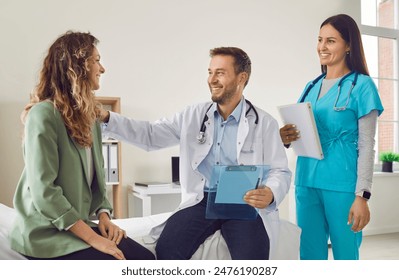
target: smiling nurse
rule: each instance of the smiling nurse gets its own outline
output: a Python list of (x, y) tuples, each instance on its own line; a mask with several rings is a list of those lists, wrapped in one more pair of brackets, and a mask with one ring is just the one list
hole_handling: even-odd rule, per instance
[[(369, 75), (364, 55), (360, 32), (355, 21), (349, 15), (341, 14), (326, 19), (321, 25), (318, 38), (317, 50), (323, 74), (313, 81), (307, 84), (299, 102), (311, 102), (325, 158), (321, 160), (305, 157), (297, 157), (295, 185), (297, 221), (302, 230), (301, 236), (300, 259), (328, 259), (328, 240), (331, 240), (334, 259), (359, 259), (359, 249), (362, 238), (362, 230), (370, 221), (370, 213), (367, 201), (371, 197), (376, 121), (383, 109), (377, 89)], [(300, 133), (292, 123), (280, 128), (280, 135), (285, 146), (289, 147), (290, 143), (300, 138)]]

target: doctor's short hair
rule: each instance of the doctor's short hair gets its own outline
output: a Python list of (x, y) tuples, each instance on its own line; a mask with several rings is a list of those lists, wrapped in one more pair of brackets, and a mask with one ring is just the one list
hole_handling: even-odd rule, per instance
[(231, 56), (234, 58), (235, 62), (234, 69), (235, 67), (235, 73), (238, 74), (242, 72), (244, 72), (248, 74), (248, 78), (244, 85), (245, 87), (248, 83), (251, 73), (251, 61), (249, 57), (242, 49), (235, 47), (218, 47), (220, 48), (215, 48), (210, 50), (210, 57), (213, 57), (217, 55), (226, 55)]

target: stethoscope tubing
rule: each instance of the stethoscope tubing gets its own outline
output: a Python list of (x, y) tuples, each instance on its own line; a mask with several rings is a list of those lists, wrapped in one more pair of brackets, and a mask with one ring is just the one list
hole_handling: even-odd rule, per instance
[[(197, 137), (197, 140), (199, 144), (204, 144), (206, 141), (205, 133), (206, 129), (206, 125), (205, 124), (207, 121), (209, 119), (207, 114), (211, 107), (212, 107), (213, 103), (211, 103), (209, 107), (207, 109), (204, 116), (201, 124), (199, 133)], [(247, 115), (251, 109), (254, 111), (256, 117), (255, 120), (255, 124), (258, 124), (259, 118), (259, 116), (256, 110), (252, 104), (249, 100), (245, 99), (246, 102), (249, 106), (248, 110), (247, 108), (246, 115)]]
[[(350, 95), (357, 82), (358, 77), (358, 73), (354, 71), (352, 71), (342, 77), (338, 83), (338, 93), (333, 107), (335, 111), (341, 111), (346, 110), (346, 108), (349, 103)], [(341, 88), (342, 83), (350, 76), (354, 73), (354, 78), (350, 90), (349, 89), (347, 100), (345, 106), (341, 107), (336, 107), (340, 94)], [(322, 73), (322, 74), (312, 81), (307, 88), (301, 99), (299, 103), (303, 103), (308, 95), (310, 91), (318, 81), (326, 76), (326, 73)]]

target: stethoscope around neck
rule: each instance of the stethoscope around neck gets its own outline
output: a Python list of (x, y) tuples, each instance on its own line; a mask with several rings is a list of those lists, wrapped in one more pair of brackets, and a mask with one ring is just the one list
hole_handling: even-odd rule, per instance
[[(199, 144), (204, 144), (206, 141), (205, 130), (206, 132), (206, 126), (205, 124), (208, 120), (209, 119), (207, 114), (211, 107), (212, 107), (213, 103), (211, 103), (209, 107), (208, 107), (206, 111), (203, 119), (201, 125), (199, 133), (197, 137), (197, 140)], [(256, 116), (255, 123), (256, 124), (258, 124), (259, 117), (257, 112), (251, 102), (245, 99), (246, 103), (250, 106), (249, 107), (246, 112), (246, 114), (245, 115), (246, 117), (250, 110), (253, 110)]]
[[(346, 110), (347, 106), (349, 103), (351, 93), (357, 82), (358, 76), (359, 75), (357, 72), (351, 71), (340, 79), (338, 83), (338, 91), (333, 108), (336, 111), (342, 111)], [(341, 86), (345, 79), (352, 75), (354, 72), (354, 79), (351, 86), (350, 90), (348, 92), (348, 96), (345, 105), (340, 107), (337, 107), (337, 103), (341, 93)], [(318, 81), (326, 76), (326, 73), (322, 74), (312, 81), (301, 98), (300, 103), (303, 103), (310, 91)]]

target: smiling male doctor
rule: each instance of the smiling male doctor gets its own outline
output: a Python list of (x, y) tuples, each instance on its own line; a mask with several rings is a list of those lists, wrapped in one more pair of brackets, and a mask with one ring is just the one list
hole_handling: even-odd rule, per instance
[[(232, 259), (268, 259), (277, 241), (279, 216), (277, 208), (289, 190), (291, 173), (287, 166), (286, 154), (281, 142), (278, 123), (272, 116), (243, 99), (243, 91), (248, 82), (251, 72), (251, 62), (248, 56), (243, 50), (233, 47), (223, 47), (210, 50), (210, 60), (208, 82), (213, 102), (193, 105), (189, 106), (169, 119), (163, 118), (153, 123), (129, 119), (113, 112), (104, 112), (103, 121), (108, 123), (104, 132), (117, 139), (128, 142), (148, 151), (155, 150), (180, 144), (180, 178), (182, 193), (182, 202), (166, 222), (152, 229), (152, 237), (158, 238), (156, 249), (157, 259), (189, 259), (203, 242), (216, 231), (220, 229), (228, 247)], [(270, 167), (268, 174), (261, 181), (261, 187), (246, 194), (244, 200), (250, 205), (259, 209), (259, 214), (255, 220), (205, 219), (207, 199), (212, 170), (215, 165), (266, 165)], [(200, 131), (205, 135), (198, 137)]]

